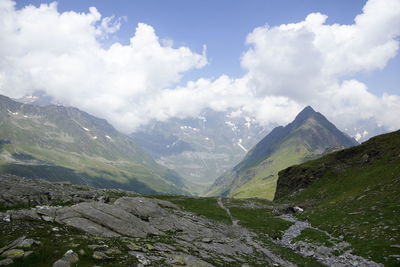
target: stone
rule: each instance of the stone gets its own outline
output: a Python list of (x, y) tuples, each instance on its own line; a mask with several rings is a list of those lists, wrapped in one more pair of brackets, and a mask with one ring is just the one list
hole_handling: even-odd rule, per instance
[(136, 251), (143, 251), (143, 248), (140, 246), (134, 243), (130, 243), (128, 245), (127, 243), (127, 247), (131, 250)]
[(293, 208), (294, 212), (297, 213), (301, 213), (305, 210), (300, 207), (296, 206), (294, 207)]
[(88, 249), (89, 248), (93, 250), (98, 251), (100, 250), (103, 251), (107, 249), (108, 249), (108, 245), (99, 245), (96, 244), (92, 245), (88, 245)]
[(33, 244), (36, 244), (35, 240), (31, 239), (26, 239), (22, 240), (16, 247), (19, 248), (28, 248), (32, 247)]
[(49, 216), (41, 216), (41, 218), (45, 221), (49, 222), (53, 222), (54, 220), (54, 218)]
[(154, 245), (155, 249), (159, 251), (168, 252), (175, 251), (176, 249), (175, 247), (167, 244), (161, 243), (155, 243)]
[(63, 260), (64, 259), (61, 259), (57, 260), (57, 261), (53, 263), (52, 267), (70, 267), (71, 265), (72, 264), (68, 262)]
[(11, 242), (7, 245), (1, 248), (0, 249), (0, 254), (7, 250), (8, 250), (17, 246), (26, 238), (26, 236), (22, 236)]
[(116, 248), (111, 248), (107, 250), (104, 252), (104, 253), (108, 255), (114, 255), (123, 253), (118, 249)]
[(8, 258), (1, 260), (0, 261), (0, 266), (2, 266), (9, 265), (14, 263), (12, 259)]
[(73, 250), (69, 250), (64, 254), (64, 258), (68, 260), (69, 262), (74, 263), (78, 261), (79, 259), (79, 257), (77, 253), (76, 254)]
[(100, 251), (95, 251), (92, 256), (93, 259), (98, 260), (107, 260), (111, 258), (104, 253)]
[(145, 248), (148, 250), (154, 250), (155, 249), (154, 246), (148, 243), (146, 243)]
[(100, 225), (85, 218), (78, 217), (74, 217), (72, 218), (68, 218), (63, 220), (62, 222), (68, 225), (81, 230), (88, 233), (96, 236), (111, 237), (118, 237), (121, 235), (111, 230)]
[(203, 238), (201, 241), (204, 243), (211, 243), (212, 241), (212, 239), (210, 238)]
[(133, 237), (145, 237), (148, 235), (162, 235), (162, 233), (147, 223), (143, 221), (134, 215), (117, 206), (98, 202), (92, 202), (88, 203), (84, 202), (75, 205), (71, 207), (72, 211), (77, 213), (77, 215), (71, 218), (62, 219), (60, 220), (72, 226), (95, 235), (101, 235), (107, 237), (113, 237), (121, 235)]
[(2, 253), (2, 256), (8, 258), (14, 259), (23, 257), (24, 255), (24, 250), (18, 249), (12, 249), (8, 250)]
[(58, 260), (51, 266), (56, 267), (69, 267), (72, 266), (70, 265), (79, 261), (79, 257), (77, 253), (76, 253), (72, 250), (68, 250), (61, 259)]
[(138, 252), (134, 251), (130, 251), (127, 253), (135, 257), (136, 257), (139, 262), (144, 265), (150, 265), (151, 263), (151, 261), (145, 257), (145, 254), (143, 253)]
[(172, 255), (174, 254), (168, 256), (171, 257), (172, 261), (170, 262), (173, 264), (182, 265), (186, 265), (186, 263), (184, 259), (181, 255)]
[(11, 222), (11, 219), (10, 214), (6, 214), (3, 219), (3, 221), (7, 222)]

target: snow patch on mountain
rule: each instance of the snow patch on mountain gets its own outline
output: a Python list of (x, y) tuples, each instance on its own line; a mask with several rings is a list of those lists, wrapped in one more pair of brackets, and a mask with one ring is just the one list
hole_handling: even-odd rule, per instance
[(357, 141), (359, 141), (367, 136), (368, 136), (369, 132), (365, 130), (361, 133), (359, 132), (358, 131), (354, 137)]

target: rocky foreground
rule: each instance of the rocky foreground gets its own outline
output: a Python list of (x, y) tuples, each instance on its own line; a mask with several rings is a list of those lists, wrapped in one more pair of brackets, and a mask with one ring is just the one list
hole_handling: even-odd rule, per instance
[[(13, 176), (5, 176), (0, 181), (0, 202), (4, 208), (21, 205), (22, 209), (10, 209), (0, 213), (0, 227), (10, 233), (24, 232), (24, 235), (12, 241), (1, 249), (1, 264), (23, 263), (50, 238), (68, 239), (63, 256), (53, 262), (53, 266), (68, 266), (74, 263), (79, 263), (81, 258), (89, 256), (100, 265), (113, 263), (121, 266), (132, 264), (160, 266), (185, 265), (192, 266), (208, 266), (229, 264), (236, 265), (248, 264), (255, 265), (277, 265), (289, 266), (294, 265), (265, 249), (252, 238), (253, 234), (241, 226), (221, 224), (203, 217), (185, 211), (171, 202), (138, 196), (125, 196), (118, 198), (114, 197), (125, 192), (101, 190), (61, 183), (54, 184), (41, 180), (29, 180)], [(37, 233), (35, 227), (39, 227), (41, 234)], [(24, 209), (25, 205), (35, 206)]]
[[(29, 266), (183, 266), (294, 266), (298, 264), (305, 266), (380, 266), (377, 263), (352, 254), (348, 244), (285, 213), (302, 209), (297, 207), (272, 206), (272, 203), (259, 200), (239, 200), (215, 198), (194, 198), (166, 196), (143, 196), (130, 192), (119, 190), (98, 189), (66, 183), (52, 183), (39, 179), (29, 179), (8, 175), (0, 175), (0, 265)], [(333, 245), (313, 243), (306, 238), (301, 239), (301, 233), (306, 229), (310, 229), (329, 238), (325, 241)], [(174, 203), (159, 198), (171, 199)]]

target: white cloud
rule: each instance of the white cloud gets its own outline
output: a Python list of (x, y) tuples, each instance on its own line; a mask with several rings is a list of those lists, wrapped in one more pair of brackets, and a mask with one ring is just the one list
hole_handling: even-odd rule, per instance
[(103, 48), (100, 41), (120, 28), (120, 19), (114, 21), (112, 17), (102, 18), (96, 8), (91, 7), (88, 13), (58, 12), (56, 3), (39, 5), (39, 7), (31, 6), (16, 10), (12, 1), (5, 0), (0, 2), (0, 92), (13, 97), (20, 97), (35, 90), (42, 90), (62, 103), (75, 106), (98, 116), (106, 118), (121, 130), (130, 131), (140, 123), (145, 123), (149, 118), (140, 106), (145, 105), (164, 88), (174, 85), (185, 71), (204, 66), (207, 62), (205, 54), (198, 54), (185, 47), (174, 48), (170, 45), (161, 45), (152, 27), (142, 23), (138, 24), (134, 35), (130, 40), (130, 44), (126, 45), (115, 43), (108, 48)]
[[(325, 24), (327, 16), (319, 13), (313, 13), (307, 16), (305, 20), (298, 23), (288, 24), (272, 27), (265, 26), (256, 28), (247, 36), (247, 42), (250, 46), (249, 50), (245, 52), (242, 58), (242, 66), (248, 71), (245, 76), (248, 80), (249, 88), (258, 98), (268, 96), (277, 96), (286, 97), (301, 106), (310, 104), (327, 115), (343, 128), (361, 119), (368, 119), (372, 118), (390, 130), (400, 128), (400, 122), (391, 119), (394, 114), (400, 114), (399, 103), (399, 96), (386, 94), (381, 97), (376, 96), (369, 92), (367, 86), (361, 82), (353, 79), (347, 80), (354, 74), (365, 71), (372, 71), (384, 68), (388, 61), (398, 54), (400, 30), (400, 0), (369, 0), (363, 8), (363, 13), (356, 17), (353, 25)], [(270, 111), (266, 110), (266, 117)]]
[(389, 129), (400, 128), (400, 121), (395, 119), (395, 114), (400, 114), (400, 95), (377, 96), (368, 91), (367, 85), (354, 79), (354, 75), (360, 72), (370, 72), (384, 68), (389, 60), (398, 54), (400, 30), (400, 0), (368, 0), (360, 15), (356, 16), (353, 25), (326, 24), (327, 16), (319, 13), (311, 13), (301, 22), (270, 27), (266, 26), (256, 28), (247, 36), (246, 41), (249, 46), (241, 58), (241, 65), (247, 71), (243, 77), (234, 78), (223, 75), (213, 80), (203, 78), (175, 88), (182, 75), (187, 71), (205, 66), (207, 62), (204, 49), (202, 54), (196, 53), (185, 47), (173, 48), (173, 40), (159, 39), (151, 25), (139, 23), (128, 45), (114, 43), (108, 48), (103, 48), (101, 41), (119, 30), (121, 19), (105, 18), (94, 8), (90, 8), (88, 13), (58, 12), (56, 4), (26, 7), (17, 11), (10, 0), (2, 0), (0, 4), (0, 92), (15, 97), (40, 89), (65, 104), (76, 106), (95, 115), (106, 118), (119, 129), (129, 132), (152, 119), (164, 120), (173, 117), (197, 116), (205, 107), (217, 110), (237, 109), (244, 113), (251, 114), (263, 125), (288, 123), (304, 105), (311, 105), (325, 114), (342, 128), (350, 127), (360, 119), (372, 119)]

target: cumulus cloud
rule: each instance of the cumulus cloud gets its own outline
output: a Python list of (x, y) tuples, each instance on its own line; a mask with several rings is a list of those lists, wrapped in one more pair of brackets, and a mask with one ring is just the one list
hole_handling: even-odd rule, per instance
[(13, 1), (5, 0), (0, 2), (0, 92), (13, 97), (19, 97), (41, 89), (61, 103), (74, 106), (107, 119), (120, 129), (128, 132), (150, 119), (141, 106), (146, 105), (163, 89), (172, 86), (180, 80), (182, 73), (195, 68), (200, 68), (207, 64), (206, 56), (192, 51), (186, 47), (173, 48), (170, 43), (162, 45), (153, 28), (149, 25), (139, 23), (128, 45), (114, 43), (108, 48), (103, 48), (100, 40), (115, 32), (120, 28), (121, 19), (114, 20), (111, 16), (103, 18), (96, 8), (91, 7), (87, 13), (67, 12), (60, 13), (57, 9), (57, 3), (43, 4), (38, 7), (28, 6), (16, 11)]
[(202, 109), (211, 108), (218, 111), (235, 110), (253, 115), (261, 125), (288, 123), (303, 106), (311, 105), (325, 114), (343, 129), (361, 120), (373, 119), (390, 130), (400, 128), (400, 122), (394, 116), (400, 113), (400, 96), (387, 94), (377, 96), (368, 91), (367, 85), (354, 79), (355, 74), (383, 69), (389, 60), (397, 55), (399, 48), (400, 24), (400, 0), (369, 0), (351, 25), (326, 24), (327, 16), (319, 13), (309, 14), (303, 21), (271, 27), (265, 26), (255, 28), (246, 38), (248, 49), (242, 54), (241, 65), (247, 73), (242, 77), (230, 77), (223, 75), (215, 79), (202, 78), (182, 86), (176, 86), (185, 72), (205, 66), (208, 62), (204, 51), (198, 54), (187, 47), (173, 47), (172, 40), (160, 40), (151, 26), (139, 23), (128, 45), (117, 43), (103, 49), (101, 40), (118, 31), (122, 19), (103, 18), (95, 8), (90, 8), (88, 13), (58, 12), (56, 4), (31, 6), (16, 11), (13, 1), (5, 0), (0, 3), (0, 92), (16, 97), (41, 89), (64, 104), (72, 105), (107, 119), (122, 131), (130, 132), (152, 119), (165, 120), (174, 117), (181, 118), (198, 115)]

